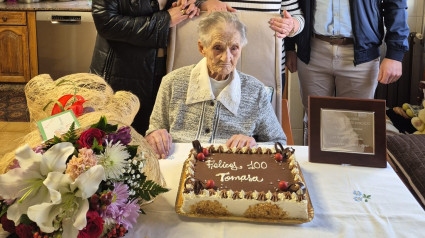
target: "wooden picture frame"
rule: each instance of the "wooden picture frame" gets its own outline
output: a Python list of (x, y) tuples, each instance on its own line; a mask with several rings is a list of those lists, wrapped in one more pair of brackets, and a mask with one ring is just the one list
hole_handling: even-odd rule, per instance
[(310, 96), (308, 100), (308, 122), (309, 160), (310, 162), (353, 165), (384, 168), (387, 166), (386, 157), (386, 141), (385, 100), (361, 99)]

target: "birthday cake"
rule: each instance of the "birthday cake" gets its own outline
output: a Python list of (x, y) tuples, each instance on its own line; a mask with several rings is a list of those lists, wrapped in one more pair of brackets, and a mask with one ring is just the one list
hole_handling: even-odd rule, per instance
[(294, 150), (290, 148), (284, 148), (278, 143), (272, 148), (229, 148), (222, 145), (203, 148), (198, 141), (194, 141), (189, 155), (184, 164), (176, 204), (176, 213), (193, 217), (202, 217), (266, 222), (303, 223), (312, 220), (313, 212), (304, 180), (294, 154)]

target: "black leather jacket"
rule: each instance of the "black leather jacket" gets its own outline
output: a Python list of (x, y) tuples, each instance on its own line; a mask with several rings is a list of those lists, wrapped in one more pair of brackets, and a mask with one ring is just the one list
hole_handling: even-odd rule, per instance
[[(156, 94), (154, 79), (158, 48), (167, 48), (170, 19), (170, 15), (166, 10), (171, 7), (172, 0), (168, 0), (164, 9), (160, 11), (158, 1), (156, 0), (93, 0), (92, 5), (92, 13), (98, 33), (91, 63), (90, 72), (102, 76), (112, 87), (115, 91), (120, 90), (125, 90), (130, 91), (139, 97), (141, 105), (140, 113), (143, 115), (144, 124), (149, 124), (149, 117), (155, 100)], [(145, 132), (135, 127), (142, 135)], [(136, 116), (135, 123), (141, 119)], [(140, 128), (147, 127), (146, 125)]]
[[(402, 61), (404, 54), (408, 49), (408, 39), (409, 29), (407, 23), (407, 0), (350, 0), (350, 7), (352, 27), (354, 38), (354, 64), (356, 65), (370, 61), (380, 56), (379, 48), (384, 37), (384, 24), (386, 28), (385, 39), (387, 49), (385, 57), (395, 60)], [(285, 38), (285, 47), (286, 51), (295, 50), (295, 44), (297, 44), (297, 55), (304, 63), (308, 64), (310, 59), (310, 41), (313, 33), (314, 9), (315, 0), (307, 0), (305, 1), (300, 1), (300, 6), (304, 14), (306, 23), (302, 32), (293, 38)]]

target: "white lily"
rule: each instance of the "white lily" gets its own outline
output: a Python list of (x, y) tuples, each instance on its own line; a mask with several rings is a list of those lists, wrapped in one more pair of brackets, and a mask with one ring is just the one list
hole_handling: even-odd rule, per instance
[(67, 158), (73, 153), (74, 149), (73, 145), (68, 142), (63, 142), (55, 145), (43, 154), (43, 155), (35, 153), (28, 145), (21, 147), (16, 151), (16, 158), (19, 162), (20, 168), (16, 168), (8, 171), (7, 173), (0, 175), (0, 196), (6, 199), (18, 199), (15, 203), (8, 208), (8, 219), (13, 220), (16, 226), (19, 224), (19, 220), (22, 215), (27, 213), (28, 208), (36, 204), (40, 204), (44, 202), (50, 202), (49, 191), (43, 183), (44, 180), (50, 172), (54, 171), (62, 173), (65, 171)]
[(89, 208), (88, 198), (92, 196), (97, 190), (101, 181), (105, 179), (105, 175), (104, 168), (100, 165), (96, 165), (78, 176), (74, 182), (69, 175), (57, 172), (50, 172), (44, 183), (50, 193), (50, 201), (29, 207), (28, 212), (28, 217), (38, 225), (43, 232), (50, 233), (58, 229), (60, 224), (62, 224), (63, 230), (62, 238), (70, 237), (71, 238), (77, 237), (79, 231), (87, 225), (86, 214)]

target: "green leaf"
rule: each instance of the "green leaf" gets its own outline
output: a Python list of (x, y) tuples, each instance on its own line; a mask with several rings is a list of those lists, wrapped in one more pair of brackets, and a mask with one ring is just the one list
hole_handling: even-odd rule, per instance
[(107, 124), (107, 121), (105, 116), (102, 116), (99, 121), (99, 122), (91, 126), (91, 128), (96, 128), (101, 130), (108, 134), (109, 133), (113, 133), (117, 131), (118, 125), (113, 125)]
[(140, 185), (140, 189), (138, 193), (138, 194), (142, 199), (146, 201), (150, 201), (153, 198), (162, 193), (168, 192), (170, 190), (157, 184), (153, 181), (151, 180), (147, 180), (142, 184)]
[(68, 131), (69, 132), (67, 132), (63, 135), (64, 141), (69, 142), (73, 144), (78, 141), (78, 137), (75, 130), (75, 123), (73, 122), (70, 127)]
[(101, 129), (101, 128), (106, 126), (107, 122), (106, 118), (105, 116), (101, 116), (101, 117), (97, 123), (92, 125), (91, 128), (96, 128)]
[(1, 217), (6, 213), (9, 206), (5, 204), (4, 205), (3, 207), (2, 205), (2, 210), (0, 212), (0, 217)]
[(27, 224), (25, 225), (29, 225), (33, 223), (34, 223), (34, 222), (30, 220), (28, 216), (25, 214), (23, 214), (20, 218), (20, 223)]
[(129, 152), (130, 156), (129, 158), (133, 158), (135, 157), (137, 153), (138, 145), (129, 145), (126, 147), (128, 154)]
[(93, 144), (91, 148), (96, 154), (98, 154), (103, 151), (103, 147), (100, 143), (100, 146), (98, 142), (95, 137), (93, 140)]

